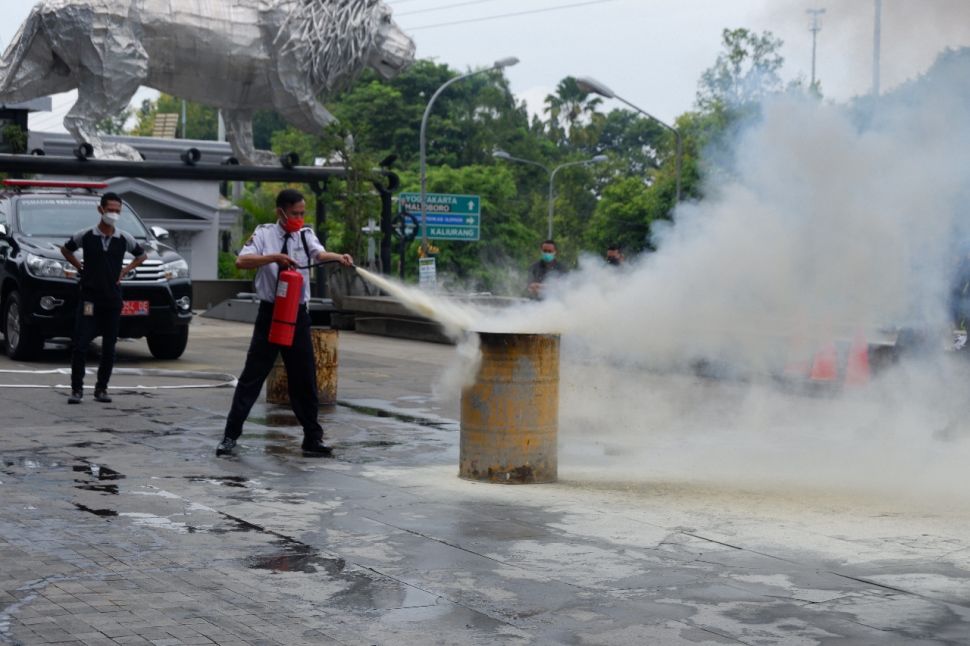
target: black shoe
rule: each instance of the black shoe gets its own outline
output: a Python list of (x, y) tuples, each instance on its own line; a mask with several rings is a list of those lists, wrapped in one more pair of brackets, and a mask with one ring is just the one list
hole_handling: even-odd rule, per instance
[(112, 398), (107, 394), (106, 389), (95, 389), (94, 394), (94, 399), (99, 402), (104, 403), (112, 403)]
[(69, 395), (68, 404), (77, 404), (81, 403), (83, 396), (83, 391), (79, 389), (77, 390), (72, 390), (70, 397)]
[(225, 455), (231, 455), (236, 445), (236, 440), (228, 437), (224, 437), (217, 447), (216, 452), (217, 457)]
[(314, 443), (304, 443), (302, 446), (303, 455), (306, 457), (332, 457), (333, 453), (332, 449), (321, 442), (316, 442)]

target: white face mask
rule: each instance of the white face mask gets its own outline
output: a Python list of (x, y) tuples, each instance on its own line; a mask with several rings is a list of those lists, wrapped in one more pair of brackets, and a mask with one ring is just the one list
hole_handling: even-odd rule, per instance
[(101, 213), (102, 222), (107, 225), (112, 226), (116, 225), (120, 216), (119, 214), (115, 213), (107, 212)]

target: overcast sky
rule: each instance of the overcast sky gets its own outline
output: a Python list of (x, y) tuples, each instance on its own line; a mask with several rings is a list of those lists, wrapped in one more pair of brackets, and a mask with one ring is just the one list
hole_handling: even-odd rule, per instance
[[(840, 101), (871, 90), (874, 0), (531, 0), (387, 0), (399, 24), (416, 40), (419, 58), (431, 58), (461, 70), (488, 65), (496, 59), (514, 54), (522, 63), (506, 71), (514, 92), (535, 111), (563, 76), (594, 76), (626, 99), (667, 122), (693, 106), (699, 75), (715, 61), (720, 49), (720, 33), (725, 28), (744, 27), (758, 31), (768, 30), (784, 40), (784, 79), (810, 78), (812, 38), (808, 8), (822, 8), (816, 67), (825, 97)], [(943, 48), (970, 45), (970, 0), (883, 0), (881, 85), (884, 91), (925, 70)], [(0, 0), (0, 44), (5, 48), (32, 6), (31, 0)], [(68, 94), (54, 98), (55, 114), (35, 114), (31, 119), (32, 129), (60, 129), (60, 118), (74, 100)], [(608, 101), (605, 108), (623, 105)], [(216, 0), (197, 0), (201, 6)]]

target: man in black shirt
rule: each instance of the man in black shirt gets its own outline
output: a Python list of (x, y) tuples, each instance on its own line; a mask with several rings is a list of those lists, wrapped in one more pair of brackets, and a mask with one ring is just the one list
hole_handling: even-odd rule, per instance
[[(61, 248), (61, 254), (78, 270), (80, 277), (80, 296), (74, 336), (70, 404), (77, 404), (82, 400), (86, 353), (93, 337), (102, 336), (102, 350), (94, 393), (95, 401), (111, 402), (107, 389), (112, 370), (122, 307), (121, 278), (146, 260), (146, 252), (131, 235), (116, 226), (122, 210), (122, 200), (117, 194), (108, 192), (102, 195), (98, 209), (101, 219), (95, 227), (77, 232)], [(135, 258), (123, 268), (125, 253), (129, 253)], [(83, 263), (73, 252), (82, 249)]]
[(527, 292), (530, 298), (541, 299), (544, 294), (545, 282), (548, 277), (563, 274), (564, 270), (556, 258), (557, 249), (554, 240), (545, 240), (541, 246), (541, 256), (540, 260), (532, 264), (529, 269), (529, 282), (527, 286)]

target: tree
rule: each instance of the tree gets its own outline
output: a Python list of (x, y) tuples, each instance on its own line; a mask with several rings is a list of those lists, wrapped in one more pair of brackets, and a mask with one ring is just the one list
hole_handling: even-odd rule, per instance
[(651, 188), (639, 177), (625, 177), (607, 186), (591, 220), (588, 232), (587, 243), (597, 249), (604, 249), (610, 244), (618, 244), (628, 251), (635, 252), (648, 248), (648, 238), (650, 231), (650, 223), (658, 217), (662, 217), (667, 212), (657, 213), (656, 201), (651, 195)]
[(218, 128), (217, 109), (192, 102), (185, 102), (186, 123), (185, 132), (182, 132), (182, 100), (176, 97), (162, 93), (155, 101), (145, 100), (136, 115), (137, 121), (132, 134), (143, 136), (152, 136), (155, 122), (155, 115), (159, 113), (174, 113), (180, 115), (179, 122), (179, 138), (206, 140), (216, 140)]
[(722, 43), (724, 50), (717, 58), (714, 65), (703, 73), (699, 82), (697, 104), (703, 110), (715, 109), (719, 105), (734, 109), (743, 107), (747, 104), (760, 102), (764, 97), (782, 89), (782, 82), (778, 73), (784, 61), (779, 52), (784, 42), (766, 31), (758, 35), (744, 28), (724, 29), (722, 33)]
[[(588, 151), (592, 154), (606, 151), (627, 161), (631, 173), (645, 175), (659, 165), (658, 155), (665, 160), (675, 161), (676, 148), (673, 136), (655, 120), (646, 118), (629, 110), (612, 110), (602, 121), (595, 149)], [(667, 143), (668, 136), (671, 141)]]
[(602, 99), (581, 90), (574, 77), (566, 77), (558, 83), (555, 94), (548, 95), (545, 100), (548, 119), (548, 134), (551, 139), (561, 145), (568, 143), (581, 146), (590, 142), (583, 135), (583, 128), (596, 114), (596, 108), (602, 103)]
[(128, 120), (133, 115), (133, 109), (129, 107), (119, 114), (102, 119), (97, 123), (96, 128), (99, 132), (110, 135), (120, 135), (125, 134), (126, 130), (125, 126)]

